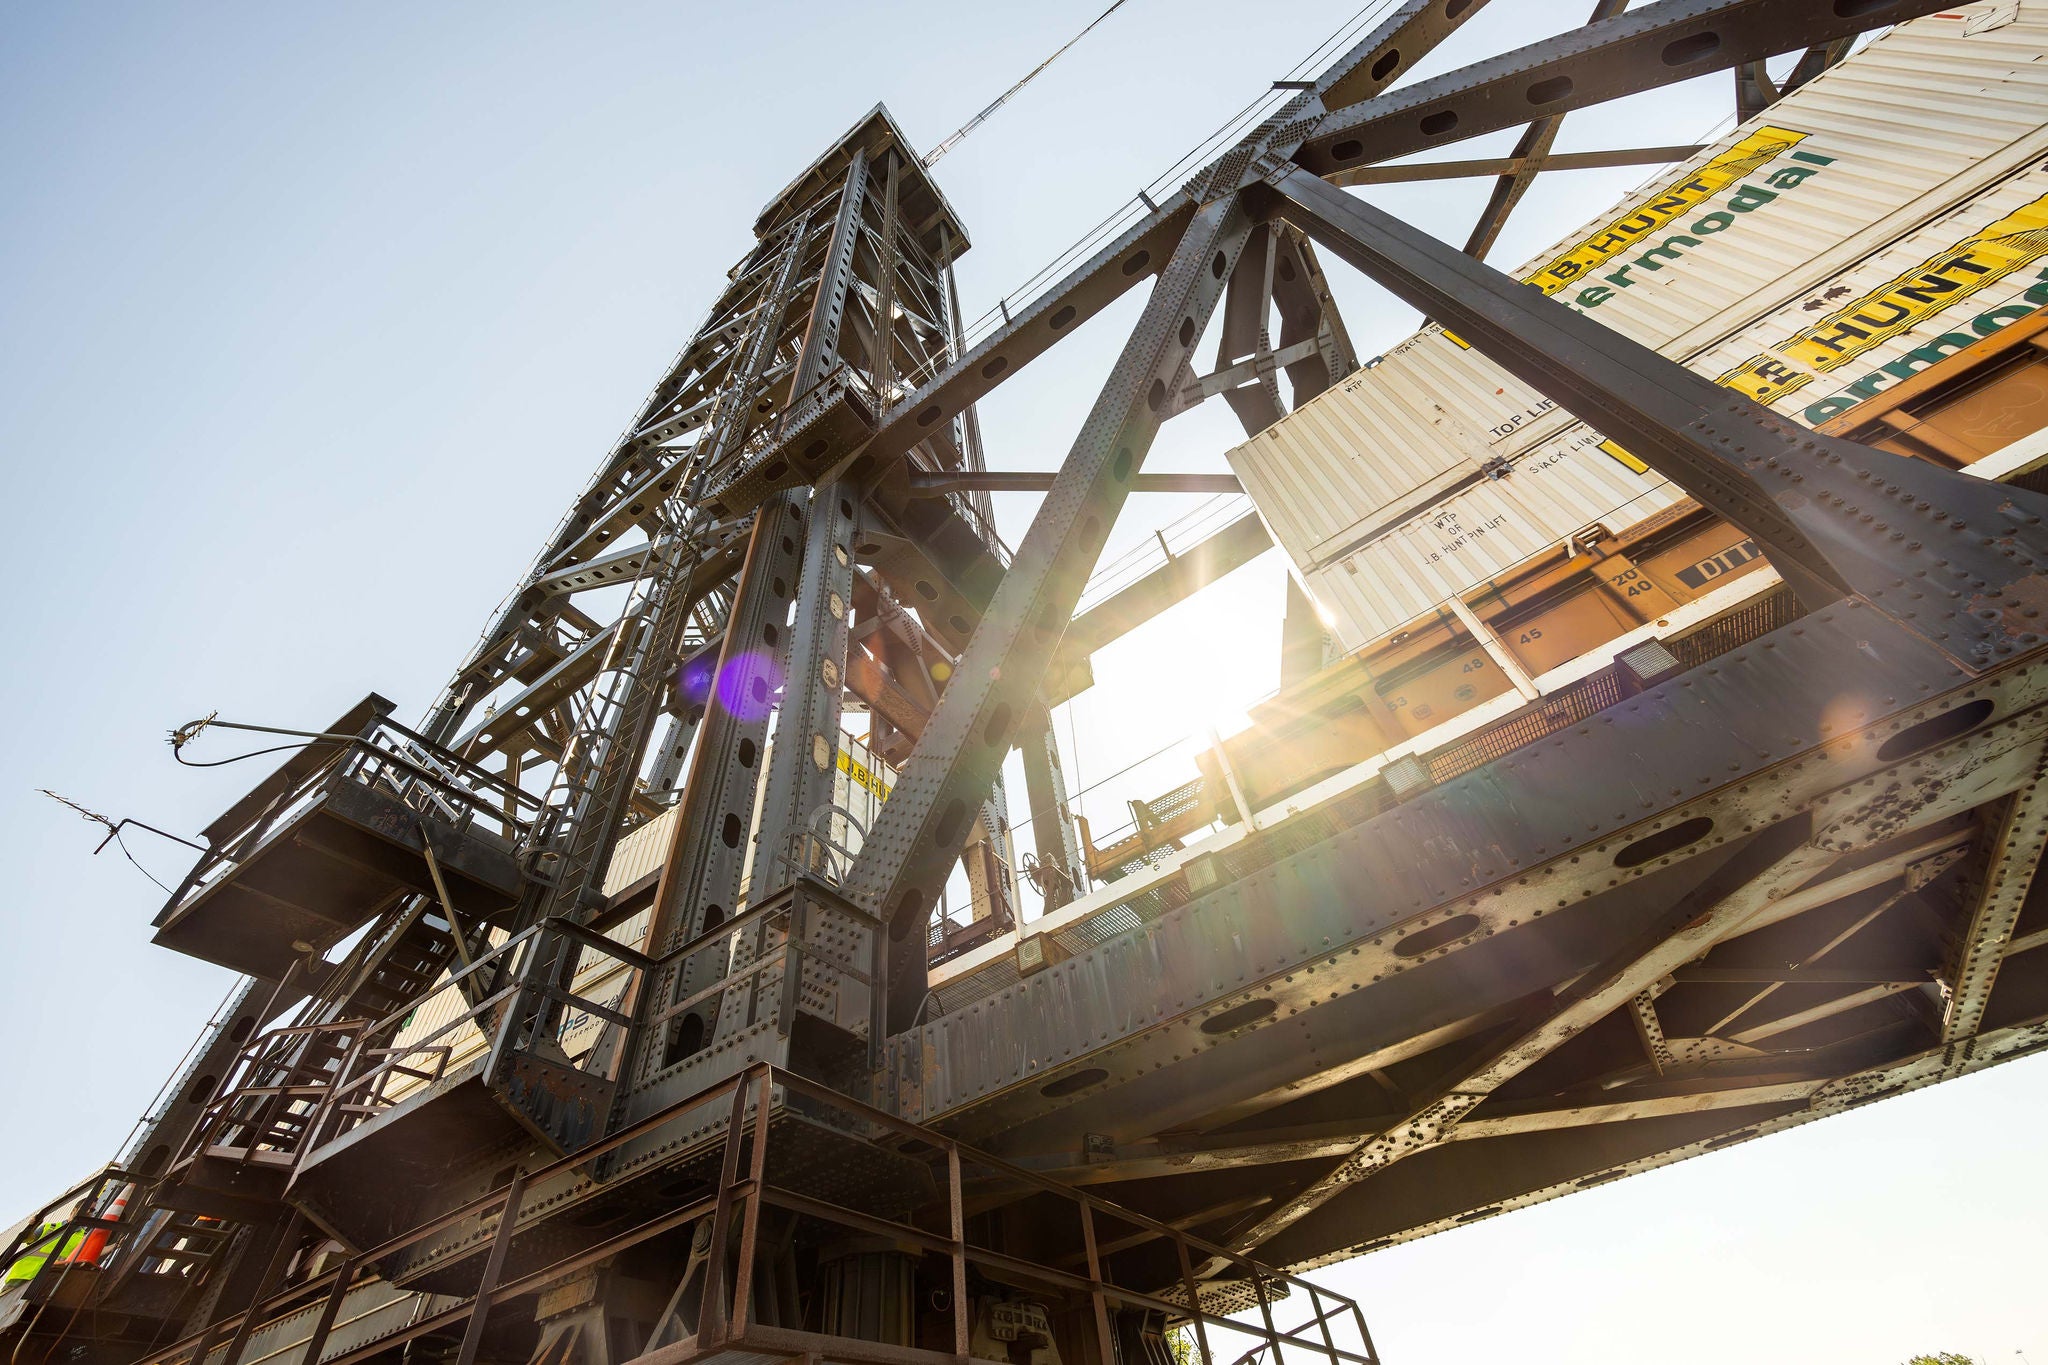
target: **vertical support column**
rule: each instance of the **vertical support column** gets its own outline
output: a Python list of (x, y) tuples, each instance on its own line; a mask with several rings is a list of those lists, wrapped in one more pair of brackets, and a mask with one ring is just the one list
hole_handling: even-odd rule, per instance
[(1085, 863), (1076, 834), (1050, 712), (1041, 706), (1031, 719), (1021, 745), (1027, 798), (1044, 898), (1044, 911), (1049, 913), (1071, 902), (1087, 890)]
[(857, 149), (847, 170), (839, 208), (796, 375), (791, 390), (792, 399), (808, 391), (839, 358), (839, 339), (858, 240), (861, 215), (867, 188), (868, 168), (865, 152)]
[(832, 803), (841, 738), (840, 723), (849, 635), (848, 622), (854, 575), (852, 546), (858, 529), (857, 492), (850, 484), (831, 483), (818, 489), (813, 499), (800, 578), (800, 594), (791, 633), (782, 704), (758, 826), (758, 846), (750, 897), (756, 904), (790, 882), (797, 870), (816, 872), (824, 868), (826, 850), (809, 838), (820, 810)]
[(676, 703), (677, 709), (670, 717), (649, 775), (648, 794), (656, 801), (671, 802), (679, 797), (687, 753), (703, 714), (703, 706), (686, 700), (678, 695)]
[(966, 1261), (965, 1217), (962, 1184), (962, 1165), (958, 1145), (949, 1142), (946, 1147), (947, 1167), (949, 1256), (951, 1275), (951, 1316), (954, 1354), (964, 1364), (970, 1352), (970, 1325)]
[[(951, 235), (941, 226), (941, 276), (939, 296), (943, 310), (945, 334), (948, 338), (947, 362), (954, 362), (965, 350), (965, 346)], [(969, 403), (959, 418), (965, 468), (978, 472), (986, 469), (984, 446), (976, 405)], [(984, 526), (994, 526), (991, 496), (986, 489), (975, 489), (965, 495)]]
[[(774, 495), (759, 509), (716, 666), (673, 837), (657, 891), (649, 944), (663, 954), (711, 930), (733, 914), (751, 845), (747, 837), (792, 595), (797, 583), (804, 524), (802, 493)], [(641, 1042), (637, 1078), (645, 1081), (711, 1040), (712, 1006), (700, 1016), (686, 1015)], [(648, 1008), (653, 1014), (727, 974), (727, 950), (720, 944), (708, 947), (664, 973), (664, 983), (648, 993)]]
[(924, 731), (847, 884), (851, 896), (889, 921), (890, 1027), (908, 1025), (927, 990), (927, 926), (945, 880), (1014, 740), (1014, 728), (1039, 698), (1043, 679), (1076, 603), (1169, 406), (1169, 395), (1213, 309), (1252, 225), (1234, 194), (1198, 209), (1148, 300), (1148, 304), (948, 685), (947, 698)]
[[(773, 496), (760, 509), (726, 631), (658, 899), (650, 943), (663, 953), (708, 931), (733, 913), (752, 853), (761, 849), (755, 876), (773, 879), (787, 820), (763, 807), (763, 841), (748, 839), (772, 695), (784, 681), (782, 662), (792, 654), (784, 632), (798, 585), (807, 595), (797, 617), (801, 628), (830, 613), (831, 595), (822, 576), (803, 573), (806, 489)], [(795, 397), (810, 388), (840, 360), (841, 331), (854, 277), (868, 175), (867, 155), (857, 149), (849, 162), (791, 393)], [(644, 1084), (695, 1049), (748, 1024), (761, 983), (758, 979), (736, 995), (671, 1021), (659, 1037), (643, 1038), (637, 1077)], [(755, 960), (764, 943), (758, 926), (733, 946), (711, 945), (670, 972), (665, 986), (649, 994), (655, 1013)], [(840, 590), (838, 673), (843, 674), (845, 605), (851, 590)], [(785, 759), (808, 762), (802, 746), (783, 745)], [(758, 902), (766, 887), (749, 886), (749, 900)], [(828, 509), (841, 522), (837, 498)], [(850, 533), (844, 536), (850, 569)]]
[[(799, 595), (785, 660), (783, 698), (775, 748), (754, 840), (748, 902), (755, 905), (789, 881), (791, 842), (817, 806), (830, 802), (838, 749), (839, 717), (847, 647), (847, 616), (851, 597), (854, 489), (834, 483), (813, 496), (802, 559), (794, 576)], [(855, 286), (870, 168), (865, 153), (856, 149), (848, 168), (793, 392), (804, 393), (839, 362), (846, 312)], [(760, 1000), (773, 989), (772, 972), (762, 972), (737, 992), (728, 992), (717, 1017), (716, 1037), (727, 1037), (755, 1021)], [(736, 971), (772, 948), (768, 927), (756, 924), (738, 938), (729, 967)], [(801, 971), (800, 959), (792, 955), (782, 970)]]
[(893, 150), (885, 155), (883, 205), (883, 225), (877, 272), (877, 313), (874, 354), (870, 358), (875, 389), (887, 401), (893, 401), (894, 375), (894, 321), (892, 315), (895, 307), (897, 260), (899, 156)]

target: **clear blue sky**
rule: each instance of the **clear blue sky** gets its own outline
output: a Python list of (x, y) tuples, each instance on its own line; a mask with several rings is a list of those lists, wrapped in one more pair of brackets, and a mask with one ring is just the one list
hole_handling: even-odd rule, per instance
[[(915, 3), (824, 7), (760, 0), (750, 5), (13, 5), (0, 12), (0, 440), (11, 611), (0, 800), (11, 889), (0, 910), (2, 1222), (110, 1156), (229, 982), (224, 972), (147, 946), (156, 890), (36, 786), (186, 833), (211, 820), (260, 770), (175, 767), (163, 733), (202, 713), (292, 726), (321, 724), (373, 688), (420, 712), (711, 299), (761, 203), (878, 98), (918, 140), (935, 143), (1095, 12), (1100, 0), (1026, 7)], [(2048, 1190), (2038, 1162), (2048, 1064), (2036, 1060), (1376, 1256), (1327, 1275), (1364, 1299), (1390, 1362), (1892, 1361), (1937, 1348), (2048, 1362), (2037, 1303)], [(1287, 69), (1350, 13), (1323, 0), (1243, 4), (1135, 0), (938, 168), (977, 245), (960, 267), (970, 315), (1022, 280)], [(1275, 681), (1281, 570), (1274, 555), (1106, 654), (1073, 722), (1087, 781), (1257, 697)], [(1049, 468), (1069, 443), (1136, 303), (1129, 299), (984, 406), (994, 462)], [(1725, 115), (1725, 77), (1567, 121), (1561, 149), (1685, 141)], [(1494, 256), (1510, 264), (1574, 226), (1634, 182), (1625, 170), (1548, 179), (1526, 200)], [(1591, 6), (1497, 0), (1432, 68), (1539, 37)], [(1151, 467), (1218, 470), (1235, 429), (1220, 406), (1174, 422)], [(1410, 186), (1376, 199), (1460, 241), (1485, 187)], [(1339, 299), (1367, 351), (1398, 341), (1415, 318), (1338, 270)], [(167, 882), (182, 874), (184, 851), (137, 836), (136, 853)], [(1163, 498), (1138, 508), (1111, 551), (1188, 506)], [(1139, 681), (1165, 661), (1187, 681), (1165, 702)], [(1116, 823), (1113, 787), (1090, 796), (1099, 825)], [(1002, 500), (1013, 540), (1033, 500)]]

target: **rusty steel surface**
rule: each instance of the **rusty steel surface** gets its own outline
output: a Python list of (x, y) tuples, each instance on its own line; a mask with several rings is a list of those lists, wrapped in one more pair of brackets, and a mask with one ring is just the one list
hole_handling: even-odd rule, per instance
[[(2048, 753), (2048, 494), (1808, 431), (1338, 189), (1381, 161), (1510, 126), (1530, 128), (1471, 243), (1483, 253), (1567, 110), (1709, 72), (1745, 71), (1744, 100), (1768, 98), (1754, 63), (1796, 49), (1824, 72), (1846, 35), (1939, 10), (1919, 0), (1659, 0), (1521, 51), (1390, 91), (1484, 0), (1407, 0), (1311, 80), (1287, 84), (1254, 127), (969, 344), (951, 270), (968, 236), (885, 109), (874, 109), (765, 208), (725, 291), (416, 732), (374, 698), (225, 816), (161, 923), (167, 944), (260, 974), (207, 1039), (208, 1095), (166, 1105), (132, 1154), (49, 1212), (94, 1243), (0, 1294), (0, 1336), (22, 1365), (337, 1365), (432, 1350), (465, 1365), (833, 1359), (912, 1365), (1026, 1355), (1037, 1365), (1171, 1360), (1166, 1332), (1185, 1325), (1201, 1355), (1304, 1351), (1350, 1365), (1377, 1361), (1357, 1310), (1291, 1273), (1790, 1127), (2048, 1047), (2048, 810), (2039, 789)], [(1688, 604), (1688, 632), (1636, 646), (1541, 697), (1528, 676), (1460, 729), (1260, 794), (1220, 742), (1174, 812), (1221, 816), (1222, 832), (1149, 845), (1091, 888), (1046, 712), (1088, 685), (1088, 654), (1260, 551), (1268, 537), (1249, 515), (1077, 617), (1083, 587), (1165, 421), (1219, 395), (1253, 435), (1357, 364), (1317, 252), (1348, 262), (1634, 453), (1759, 549), (1784, 588)], [(975, 401), (1130, 289), (1147, 290), (1140, 316), (1014, 554), (992, 530)], [(834, 806), (840, 708), (864, 703), (894, 787), (856, 839)], [(1045, 918), (1017, 930), (1003, 764), (1023, 746)], [(675, 810), (660, 876), (605, 877), (621, 836)], [(964, 859), (976, 913), (967, 933), (932, 923), (935, 903)], [(1196, 361), (1213, 315), (1223, 338), (1209, 374)]]

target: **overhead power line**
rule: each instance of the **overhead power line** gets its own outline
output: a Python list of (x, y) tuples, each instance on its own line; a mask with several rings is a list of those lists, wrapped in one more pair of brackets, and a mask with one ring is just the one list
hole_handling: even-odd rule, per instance
[(1103, 21), (1125, 4), (1127, 0), (1115, 0), (1110, 5), (1070, 39), (1032, 69), (955, 132), (938, 144), (922, 158), (922, 165), (928, 168), (956, 146), (1049, 66)]

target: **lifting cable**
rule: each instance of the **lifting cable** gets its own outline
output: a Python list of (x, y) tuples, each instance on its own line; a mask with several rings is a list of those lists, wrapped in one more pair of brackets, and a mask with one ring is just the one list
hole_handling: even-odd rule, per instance
[(955, 132), (938, 144), (922, 158), (922, 166), (929, 168), (956, 146), (1069, 49), (1123, 5), (1127, 0), (1114, 0), (1111, 4), (1064, 44), (1028, 72)]

